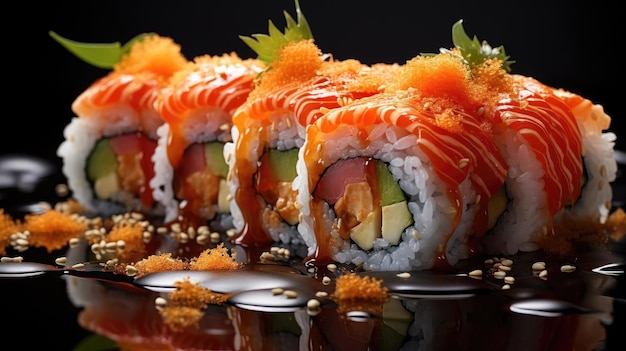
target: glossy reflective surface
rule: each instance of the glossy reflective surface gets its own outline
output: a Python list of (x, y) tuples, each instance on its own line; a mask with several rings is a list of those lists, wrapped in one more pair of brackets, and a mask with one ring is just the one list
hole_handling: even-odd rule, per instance
[[(342, 349), (348, 345), (353, 349), (518, 349), (563, 350), (582, 349), (611, 350), (623, 340), (626, 298), (624, 283), (625, 243), (612, 243), (611, 248), (591, 248), (577, 253), (575, 257), (551, 257), (535, 252), (514, 255), (509, 276), (515, 280), (506, 282), (494, 275), (495, 270), (481, 260), (469, 260), (446, 272), (411, 272), (407, 275), (390, 272), (361, 273), (380, 279), (393, 297), (380, 312), (340, 306), (329, 297), (334, 289), (334, 278), (342, 271), (312, 270), (302, 264), (302, 258), (295, 255), (288, 260), (270, 264), (248, 264), (244, 269), (235, 271), (188, 271), (155, 273), (136, 279), (105, 271), (96, 263), (70, 269), (71, 264), (81, 262), (82, 247), (67, 255), (74, 261), (61, 268), (53, 261), (67, 252), (44, 252), (38, 249), (6, 255), (23, 257), (24, 263), (0, 262), (3, 315), (10, 316), (10, 335), (39, 335), (49, 338), (62, 349), (69, 349), (94, 332), (110, 335), (116, 330), (135, 330), (138, 335), (152, 334), (158, 344), (187, 348), (191, 345), (227, 349), (255, 349), (259, 347), (286, 350), (296, 348)], [(15, 216), (42, 210), (41, 201), (58, 201), (54, 186), (63, 182), (58, 169), (42, 160), (15, 156), (0, 158), (0, 206)], [(172, 291), (174, 283), (186, 277), (212, 291), (229, 295), (224, 304), (210, 306), (205, 312), (199, 329), (183, 336), (167, 330), (154, 306), (155, 298)], [(68, 296), (66, 283), (88, 289), (98, 299), (107, 300), (105, 307), (87, 303), (86, 313), (72, 303), (77, 296)], [(620, 177), (614, 185), (616, 206), (620, 206), (625, 198), (623, 172), (624, 163), (620, 161)], [(315, 314), (307, 313), (307, 305), (312, 298), (320, 301), (320, 310)], [(531, 268), (536, 261), (545, 261), (547, 276), (542, 276)], [(39, 341), (27, 338), (17, 342), (21, 346), (35, 345)], [(274, 288), (293, 291), (293, 297), (275, 293)], [(561, 266), (572, 263), (576, 268), (573, 272), (562, 272)], [(478, 268), (484, 273), (475, 279), (467, 274)], [(329, 283), (325, 283), (324, 276), (331, 277)], [(507, 282), (510, 289), (502, 289)]]

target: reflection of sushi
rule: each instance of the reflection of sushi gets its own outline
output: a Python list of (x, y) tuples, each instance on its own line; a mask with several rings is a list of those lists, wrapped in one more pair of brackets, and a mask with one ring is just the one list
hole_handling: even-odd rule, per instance
[[(301, 242), (297, 228), (300, 212), (295, 202), (295, 193), (292, 187), (298, 150), (304, 140), (305, 127), (321, 115), (324, 110), (338, 107), (348, 101), (377, 93), (383, 81), (379, 74), (394, 66), (384, 65), (369, 67), (356, 60), (336, 61), (326, 57), (312, 41), (307, 24), (298, 9), (298, 25), (289, 16), (287, 32), (298, 30), (302, 32), (302, 40), (289, 41), (289, 37), (280, 42), (285, 44), (276, 49), (276, 53), (269, 64), (270, 68), (262, 73), (259, 84), (251, 93), (246, 103), (237, 110), (233, 117), (233, 142), (225, 147), (225, 155), (229, 165), (229, 184), (233, 198), (231, 210), (235, 227), (239, 234), (233, 239), (241, 243)], [(262, 53), (252, 40), (252, 47)]]
[(153, 105), (159, 91), (166, 83), (168, 78), (187, 63), (180, 51), (180, 47), (169, 38), (156, 35), (149, 35), (132, 43), (128, 52), (123, 54), (112, 72), (95, 82), (73, 101), (72, 108), (77, 115), (64, 130), (65, 140), (60, 146), (57, 153), (63, 159), (63, 170), (75, 198), (88, 209), (103, 214), (134, 210), (150, 212), (156, 209), (149, 182), (154, 172), (151, 157), (157, 144), (156, 130), (163, 122)]
[(254, 78), (263, 70), (263, 64), (256, 60), (243, 60), (233, 53), (219, 56), (206, 55), (198, 57), (186, 68), (175, 74), (166, 88), (162, 90), (156, 103), (156, 108), (166, 122), (158, 131), (160, 139), (154, 158), (156, 176), (151, 181), (155, 198), (166, 207), (166, 221), (174, 220), (180, 215), (191, 222), (199, 220), (201, 225), (210, 220), (226, 220), (228, 216), (221, 216), (229, 213), (228, 202), (228, 190), (225, 179), (228, 169), (223, 156), (223, 144), (231, 140), (232, 114), (245, 100), (252, 89)]

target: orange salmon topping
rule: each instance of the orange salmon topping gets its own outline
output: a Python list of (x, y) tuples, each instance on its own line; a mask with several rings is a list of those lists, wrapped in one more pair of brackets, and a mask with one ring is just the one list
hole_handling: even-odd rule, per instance
[(59, 249), (64, 248), (70, 239), (74, 238), (81, 237), (86, 229), (86, 224), (67, 214), (62, 213), (55, 210), (49, 210), (41, 214), (30, 214), (25, 216), (23, 230), (27, 230), (30, 232), (31, 244), (36, 247), (45, 247), (48, 252)]

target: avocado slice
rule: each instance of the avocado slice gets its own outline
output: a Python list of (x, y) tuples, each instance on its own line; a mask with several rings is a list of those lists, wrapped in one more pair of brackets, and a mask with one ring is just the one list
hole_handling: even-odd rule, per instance
[(94, 181), (111, 173), (116, 171), (118, 165), (116, 153), (114, 151), (108, 138), (104, 138), (97, 141), (92, 151), (87, 160), (86, 167), (87, 176), (89, 180)]
[(277, 181), (284, 182), (289, 182), (293, 181), (297, 174), (296, 169), (296, 164), (297, 162), (299, 149), (296, 148), (288, 150), (282, 151), (275, 149), (270, 149), (268, 155), (269, 165), (272, 173)]
[(361, 249), (366, 251), (372, 249), (374, 241), (376, 238), (380, 237), (381, 219), (381, 211), (379, 207), (376, 207), (373, 212), (369, 213), (363, 222), (360, 223), (350, 230), (350, 237)]
[(396, 245), (400, 242), (401, 235), (405, 228), (414, 223), (413, 217), (407, 206), (407, 202), (405, 200), (382, 207), (382, 225), (381, 229), (383, 238), (392, 245)]
[(220, 142), (214, 141), (216, 142), (210, 142), (205, 144), (205, 160), (208, 168), (215, 174), (219, 176), (226, 177), (228, 172), (228, 166), (225, 161), (223, 151), (224, 144)]
[(504, 184), (490, 199), (488, 205), (487, 211), (488, 221), (488, 229), (491, 229), (496, 223), (500, 215), (503, 213), (507, 206), (508, 200), (505, 189)]
[(398, 183), (394, 178), (387, 166), (383, 161), (377, 160), (375, 166), (380, 199), (380, 206), (383, 207), (406, 200), (405, 196)]

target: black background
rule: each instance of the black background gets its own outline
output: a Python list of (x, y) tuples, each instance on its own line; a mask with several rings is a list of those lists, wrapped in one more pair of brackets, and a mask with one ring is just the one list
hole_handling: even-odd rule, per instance
[[(452, 47), (451, 26), (461, 18), (468, 34), (486, 40), (493, 46), (503, 45), (515, 63), (512, 67), (514, 73), (532, 76), (549, 85), (568, 89), (604, 106), (605, 110), (613, 119), (612, 130), (618, 134), (618, 149), (626, 145), (619, 137), (626, 126), (622, 111), (624, 74), (622, 49), (624, 32), (619, 2), (590, 1), (573, 3), (569, 1), (408, 1), (300, 0), (301, 7), (311, 27), (318, 46), (338, 59), (355, 58), (365, 63), (392, 62), (402, 63), (423, 52), (437, 52), (440, 47)], [(0, 156), (19, 153), (43, 158), (57, 164), (56, 149), (63, 139), (63, 129), (73, 116), (70, 106), (74, 99), (95, 80), (109, 72), (88, 65), (72, 55), (49, 37), (49, 29), (71, 39), (87, 42), (125, 42), (141, 32), (154, 32), (171, 37), (181, 45), (183, 53), (190, 59), (200, 54), (218, 54), (234, 51), (243, 57), (254, 57), (253, 53), (237, 36), (266, 32), (270, 18), (281, 29), (285, 26), (283, 9), (295, 17), (295, 6), (292, 0), (257, 1), (144, 1), (72, 1), (22, 2), (4, 10), (1, 23), (4, 42), (2, 52), (4, 66), (2, 82), (3, 123), (0, 129)], [(70, 349), (85, 333), (75, 323), (76, 311), (68, 302), (60, 279), (36, 278), (27, 282), (0, 282), (2, 316), (12, 327), (2, 333), (6, 343), (21, 337), (29, 338), (16, 343), (23, 346), (51, 340), (49, 349)]]

